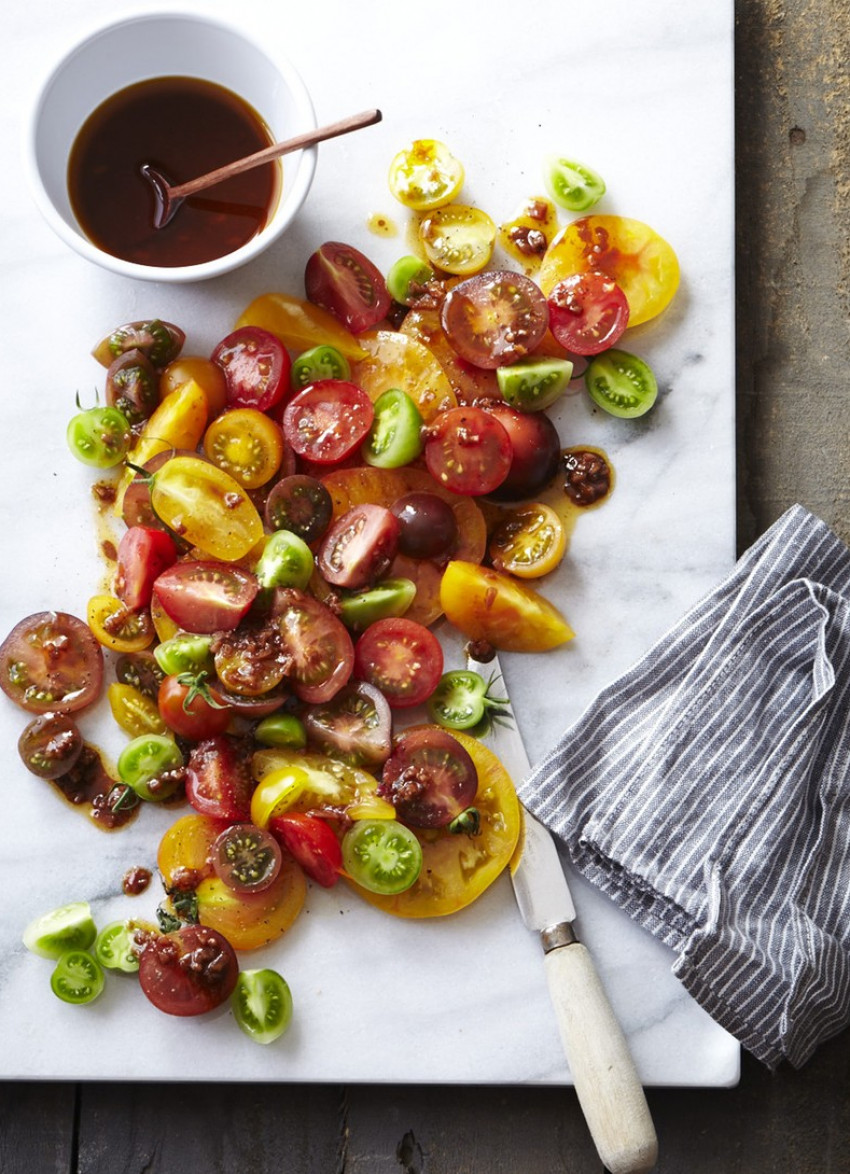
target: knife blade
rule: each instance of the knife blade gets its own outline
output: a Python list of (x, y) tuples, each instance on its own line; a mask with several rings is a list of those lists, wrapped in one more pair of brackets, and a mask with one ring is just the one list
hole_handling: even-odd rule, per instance
[[(599, 1156), (610, 1174), (645, 1174), (655, 1166), (658, 1153), (657, 1138), (646, 1098), (625, 1038), (587, 948), (577, 938), (573, 925), (577, 913), (552, 835), (528, 810), (522, 807), (523, 832), (509, 869), (515, 895), (525, 926), (540, 936), (548, 987), (575, 1090)], [(511, 722), (493, 722), (482, 741), (492, 749), (516, 784), (530, 774), (529, 760), (514, 716)], [(484, 665), (467, 654), (467, 667), (485, 677), (503, 675), (497, 657)]]

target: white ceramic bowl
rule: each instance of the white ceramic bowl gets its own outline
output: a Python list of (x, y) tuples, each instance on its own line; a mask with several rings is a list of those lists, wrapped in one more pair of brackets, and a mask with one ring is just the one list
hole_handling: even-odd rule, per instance
[(70, 50), (51, 71), (40, 89), (29, 123), (26, 150), (29, 177), (35, 200), (49, 224), (64, 241), (84, 257), (113, 272), (133, 278), (169, 282), (197, 281), (223, 274), (251, 260), (276, 240), (293, 220), (307, 195), (316, 169), (316, 146), (285, 157), (283, 188), (276, 210), (260, 233), (234, 252), (202, 264), (174, 267), (157, 267), (128, 262), (100, 250), (80, 229), (71, 207), (67, 186), (67, 167), (70, 150), (80, 127), (92, 111), (115, 92), (138, 81), (161, 76), (199, 77), (226, 87), (247, 101), (266, 122), (275, 140), (291, 137), (317, 126), (312, 101), (298, 73), (288, 61), (272, 51), (262, 48), (238, 29), (216, 19), (188, 13), (150, 13), (129, 17), (92, 33)]

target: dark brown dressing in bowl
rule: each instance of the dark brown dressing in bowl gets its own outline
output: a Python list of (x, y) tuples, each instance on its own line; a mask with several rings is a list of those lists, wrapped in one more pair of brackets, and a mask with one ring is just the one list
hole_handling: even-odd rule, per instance
[(71, 205), (80, 227), (97, 247), (124, 260), (150, 266), (171, 267), (195, 265), (221, 257), (241, 247), (261, 231), (276, 208), (281, 188), (281, 163), (275, 161), (231, 177), (206, 191), (186, 199), (177, 218), (161, 229), (154, 226), (154, 191), (141, 172), (142, 164), (151, 164), (174, 183), (192, 178), (271, 145), (274, 139), (265, 123), (251, 106), (230, 90), (199, 78), (165, 77), (137, 83), (114, 94), (88, 117), (76, 138), (69, 157), (68, 186)]

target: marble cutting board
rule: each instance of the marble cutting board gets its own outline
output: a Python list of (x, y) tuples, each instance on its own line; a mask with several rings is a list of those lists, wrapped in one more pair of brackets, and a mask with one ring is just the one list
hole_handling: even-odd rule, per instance
[[(444, 139), (467, 166), (464, 198), (506, 221), (525, 197), (542, 192), (542, 160), (554, 150), (582, 159), (605, 176), (609, 189), (601, 208), (652, 223), (675, 247), (682, 263), (683, 286), (664, 318), (630, 332), (623, 343), (652, 363), (663, 391), (652, 415), (636, 423), (602, 418), (580, 395), (565, 401), (557, 416), (564, 442), (603, 446), (616, 468), (617, 488), (609, 504), (579, 520), (566, 561), (544, 588), (577, 629), (572, 644), (539, 658), (504, 656), (505, 675), (533, 763), (604, 685), (633, 662), (734, 561), (733, 172), (733, 9), (731, 0), (685, 6), (670, 0), (599, 0), (591, 6), (543, 0), (528, 8), (494, 0), (486, 8), (444, 0), (389, 8), (327, 0), (304, 4), (241, 0), (237, 13), (247, 29), (281, 45), (300, 66), (322, 123), (374, 105), (385, 112), (382, 125), (320, 149), (316, 181), (304, 212), (285, 238), (246, 270), (191, 288), (128, 283), (77, 259), (43, 225), (26, 190), (18, 150), (35, 81), (79, 33), (139, 9), (120, 0), (69, 0), (40, 21), (21, 6), (7, 14), (0, 148), (11, 167), (4, 192), (0, 294), (4, 384), (0, 400), (3, 555), (0, 634), (30, 612), (53, 607), (79, 614), (105, 580), (89, 493), (92, 477), (67, 454), (63, 435), (77, 391), (90, 402), (103, 374), (87, 352), (116, 323), (157, 314), (185, 327), (188, 352), (207, 354), (250, 299), (269, 288), (297, 292), (308, 253), (325, 239), (348, 240), (385, 268), (407, 249), (405, 211), (389, 196), (385, 176), (391, 155), (412, 137)], [(544, 983), (540, 948), (521, 924), (505, 877), (474, 907), (446, 921), (407, 924), (385, 919), (343, 889), (309, 892), (307, 910), (284, 941), (252, 957), (251, 964), (275, 964), (288, 978), (297, 1004), (293, 1028), (275, 1047), (259, 1049), (236, 1029), (228, 1012), (210, 1021), (171, 1021), (152, 1009), (127, 980), (113, 979), (99, 1002), (82, 1009), (62, 1005), (49, 991), (50, 964), (25, 952), (19, 934), (30, 918), (70, 899), (90, 899), (99, 924), (120, 916), (151, 916), (160, 894), (123, 898), (120, 879), (130, 865), (151, 865), (167, 815), (151, 808), (119, 835), (100, 834), (21, 767), (14, 746), (26, 718), (0, 697), (0, 738), (5, 749), (0, 864), (4, 909), (0, 930), (0, 1077), (542, 1083), (570, 1083)], [(584, 882), (574, 882), (579, 925), (631, 1042), (641, 1076), (648, 1085), (726, 1086), (739, 1078), (739, 1046), (696, 1005), (670, 973), (671, 955)], [(85, 732), (114, 755), (122, 743), (102, 707), (83, 721)], [(398, 235), (376, 237), (366, 226), (373, 212), (390, 218)], [(234, 5), (205, 0), (202, 9), (234, 20)]]

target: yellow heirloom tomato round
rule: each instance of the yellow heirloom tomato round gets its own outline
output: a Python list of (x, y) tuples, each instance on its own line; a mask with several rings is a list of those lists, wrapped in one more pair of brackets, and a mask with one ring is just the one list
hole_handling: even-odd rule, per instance
[(416, 211), (425, 211), (441, 207), (451, 202), (458, 194), (464, 181), (464, 169), (445, 144), (437, 140), (419, 138), (397, 153), (391, 162), (388, 181), (391, 192), (402, 204)]

